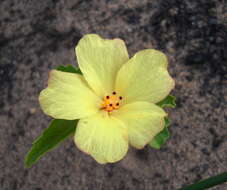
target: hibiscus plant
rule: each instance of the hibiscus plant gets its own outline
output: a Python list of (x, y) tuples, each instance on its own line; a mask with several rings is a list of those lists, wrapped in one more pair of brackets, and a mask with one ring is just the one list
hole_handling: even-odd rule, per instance
[(147, 145), (157, 149), (169, 138), (169, 132), (167, 128), (169, 121), (164, 107), (175, 107), (175, 98), (169, 94), (174, 87), (174, 81), (169, 74), (167, 68), (168, 63), (166, 55), (158, 50), (150, 49), (146, 49), (138, 52), (130, 59), (127, 50), (124, 41), (120, 39), (103, 39), (99, 36), (95, 34), (86, 34), (79, 42), (75, 49), (79, 68), (76, 68), (70, 65), (66, 66), (62, 65), (49, 72), (48, 86), (40, 92), (39, 100), (40, 106), (44, 113), (54, 118), (51, 122), (48, 128), (44, 130), (43, 134), (34, 142), (30, 151), (27, 155), (25, 161), (25, 166), (29, 167), (33, 164), (45, 153), (67, 138), (73, 136), (75, 144), (79, 149), (93, 158), (100, 164), (111, 163), (121, 160), (127, 153), (129, 145), (135, 148), (140, 149)]

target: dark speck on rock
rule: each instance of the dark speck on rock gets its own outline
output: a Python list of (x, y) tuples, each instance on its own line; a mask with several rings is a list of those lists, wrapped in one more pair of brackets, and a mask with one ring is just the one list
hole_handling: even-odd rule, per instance
[(149, 158), (148, 149), (147, 151), (145, 147), (144, 149), (138, 150), (136, 152), (136, 156), (140, 159), (144, 161), (147, 161)]

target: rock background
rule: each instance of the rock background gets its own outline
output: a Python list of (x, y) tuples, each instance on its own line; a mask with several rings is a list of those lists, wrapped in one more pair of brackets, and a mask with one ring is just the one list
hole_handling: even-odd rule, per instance
[[(222, 172), (227, 170), (227, 42), (227, 2), (223, 0), (102, 0), (72, 0), (68, 1), (60, 0), (0, 0), (0, 190), (94, 190), (132, 190), (136, 189), (147, 190), (173, 190), (196, 181)], [(168, 112), (172, 121), (170, 128), (172, 136), (166, 145), (160, 150), (154, 150), (148, 147), (139, 151), (131, 149), (125, 159), (116, 164), (100, 165), (74, 147), (72, 140), (66, 141), (59, 147), (44, 156), (36, 165), (29, 169), (24, 169), (23, 160), (33, 141), (49, 123), (50, 119), (41, 112), (37, 99), (39, 92), (46, 84), (48, 71), (60, 64), (75, 64), (74, 48), (80, 38), (87, 33), (97, 33), (104, 37), (109, 38), (119, 37), (125, 40), (131, 56), (137, 51), (146, 48), (154, 48), (164, 51), (168, 56), (170, 64), (169, 69), (176, 82), (176, 87), (172, 93), (177, 97), (177, 108)], [(226, 184), (212, 189), (219, 190), (227, 190)]]

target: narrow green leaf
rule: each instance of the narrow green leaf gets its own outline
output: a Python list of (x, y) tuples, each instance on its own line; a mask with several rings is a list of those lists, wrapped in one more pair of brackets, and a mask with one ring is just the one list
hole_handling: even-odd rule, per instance
[(203, 180), (191, 185), (184, 187), (180, 189), (177, 190), (202, 190), (210, 188), (223, 183), (227, 182), (227, 172), (225, 172), (218, 175), (214, 176), (213, 176), (207, 179)]
[(78, 67), (73, 67), (72, 65), (68, 65), (64, 66), (65, 65), (60, 65), (55, 69), (57, 70), (65, 72), (73, 73), (82, 74), (82, 73)]
[(52, 120), (48, 128), (46, 128), (43, 132), (41, 136), (40, 136), (34, 141), (32, 146), (30, 150), (27, 154), (25, 158), (25, 167), (31, 167), (41, 156), (55, 147), (61, 142), (71, 135), (74, 134), (75, 130), (78, 120), (69, 120), (56, 119)]
[(176, 103), (175, 102), (176, 98), (174, 96), (170, 95), (168, 96), (163, 100), (156, 104), (159, 106), (163, 108), (163, 107), (167, 107), (174, 108), (176, 107)]
[(168, 126), (170, 122), (168, 118), (165, 118), (165, 126), (163, 130), (157, 135), (155, 136), (149, 144), (152, 148), (159, 149), (161, 148), (161, 144), (162, 145), (166, 142), (170, 135), (167, 126), (168, 128)]

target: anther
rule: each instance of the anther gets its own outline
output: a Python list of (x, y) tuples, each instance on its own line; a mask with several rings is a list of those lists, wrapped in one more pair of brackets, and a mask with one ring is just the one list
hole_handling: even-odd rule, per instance
[(119, 109), (120, 105), (120, 101), (122, 98), (122, 96), (115, 95), (118, 93), (116, 91), (112, 91), (112, 93), (110, 94), (106, 94), (108, 95), (104, 96), (102, 104), (101, 103), (101, 108), (99, 108), (109, 113), (117, 109)]

